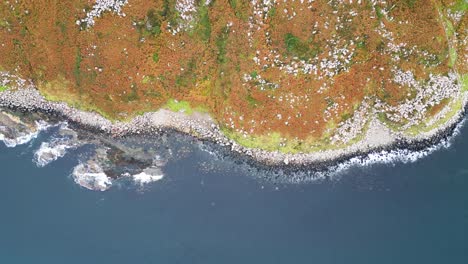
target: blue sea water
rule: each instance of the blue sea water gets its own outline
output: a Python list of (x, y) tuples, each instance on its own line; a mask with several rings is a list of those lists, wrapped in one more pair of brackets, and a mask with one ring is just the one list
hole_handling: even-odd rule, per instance
[(200, 166), (212, 157), (203, 151), (194, 151), (182, 159), (168, 163), (164, 168), (165, 178), (141, 188), (130, 184), (115, 187), (105, 192), (90, 191), (75, 184), (69, 175), (77, 162), (77, 153), (70, 154), (43, 168), (37, 168), (32, 161), (33, 147), (40, 143), (41, 137), (30, 144), (10, 149), (0, 145), (0, 263), (201, 263), (205, 264), (234, 263), (357, 263), (361, 264), (410, 263), (468, 263), (468, 129), (464, 128), (450, 148), (441, 150), (412, 164), (391, 164), (349, 169), (338, 177), (318, 182), (298, 184), (280, 184), (260, 179), (246, 170), (237, 170), (231, 162), (213, 171)]

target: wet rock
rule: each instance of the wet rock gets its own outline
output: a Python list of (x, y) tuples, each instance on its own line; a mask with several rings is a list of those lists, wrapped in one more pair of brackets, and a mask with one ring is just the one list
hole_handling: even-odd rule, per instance
[(49, 126), (46, 122), (29, 119), (14, 115), (10, 113), (0, 112), (0, 141), (3, 141), (7, 147), (14, 147), (18, 145), (26, 144), (36, 137), (40, 131), (45, 129)]
[(72, 176), (75, 182), (81, 186), (90, 190), (104, 191), (108, 189), (112, 186), (112, 183), (98, 163), (93, 161), (89, 161), (78, 165), (73, 169)]

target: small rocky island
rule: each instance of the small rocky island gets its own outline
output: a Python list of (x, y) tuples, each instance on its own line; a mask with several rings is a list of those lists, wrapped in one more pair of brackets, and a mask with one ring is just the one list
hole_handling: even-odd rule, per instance
[[(292, 0), (288, 1), (262, 0), (239, 1), (235, 0), (170, 0), (148, 1), (132, 0), (60, 1), (52, 5), (47, 1), (38, 0), (33, 3), (18, 1), (5, 1), (0, 4), (0, 106), (5, 112), (0, 115), (0, 136), (6, 144), (14, 145), (41, 128), (40, 122), (16, 122), (20, 127), (12, 128), (18, 117), (8, 112), (14, 110), (55, 116), (98, 134), (104, 134), (112, 138), (127, 136), (177, 131), (209, 141), (261, 163), (272, 165), (321, 166), (378, 150), (400, 148), (421, 149), (437, 143), (450, 134), (464, 116), (468, 98), (468, 36), (466, 11), (468, 7), (466, 0)], [(90, 163), (76, 171), (93, 169), (95, 176), (105, 172), (98, 165)]]

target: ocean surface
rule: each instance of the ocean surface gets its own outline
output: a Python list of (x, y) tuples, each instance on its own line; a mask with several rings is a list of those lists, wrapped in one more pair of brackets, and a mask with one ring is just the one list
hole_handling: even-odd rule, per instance
[(429, 263), (468, 264), (468, 130), (465, 126), (447, 148), (443, 148), (425, 157), (409, 163), (391, 162), (362, 166), (353, 166), (324, 179), (293, 183), (268, 178), (274, 172), (260, 172), (230, 160), (216, 158), (193, 141), (175, 138), (179, 154), (177, 158), (166, 160), (161, 168), (164, 176), (150, 181), (118, 181), (105, 191), (93, 191), (77, 184), (72, 176), (73, 170), (88, 150), (84, 148), (69, 149), (63, 157), (40, 167), (33, 161), (40, 144), (49, 140), (52, 132), (41, 132), (38, 137), (23, 145), (8, 148), (0, 141), (0, 263), (194, 263), (212, 264), (229, 263), (319, 263), (400, 264)]

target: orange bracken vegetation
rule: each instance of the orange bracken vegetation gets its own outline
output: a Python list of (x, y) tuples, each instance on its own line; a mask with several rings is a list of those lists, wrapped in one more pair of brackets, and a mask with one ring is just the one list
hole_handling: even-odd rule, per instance
[[(276, 131), (289, 138), (322, 137), (331, 126), (349, 118), (365, 98), (379, 99), (393, 106), (412, 96), (411, 90), (392, 81), (392, 69), (395, 65), (403, 70), (412, 70), (417, 80), (426, 80), (430, 74), (446, 74), (454, 67), (466, 72), (466, 62), (458, 60), (456, 65), (449, 65), (449, 41), (439, 14), (439, 9), (456, 5), (457, 0), (429, 1), (423, 0), (351, 1), (347, 0), (275, 1), (271, 6), (256, 8), (253, 1), (229, 0), (193, 1), (197, 9), (190, 21), (184, 21), (179, 10), (175, 10), (177, 0), (130, 0), (121, 8), (125, 16), (105, 11), (93, 26), (78, 25), (77, 20), (84, 18), (96, 1), (76, 0), (25, 0), (21, 1), (3, 1), (0, 5), (0, 69), (12, 72), (31, 80), (41, 92), (50, 98), (60, 99), (84, 108), (96, 110), (111, 118), (126, 119), (135, 114), (160, 109), (171, 98), (188, 101), (194, 106), (204, 106), (223, 127), (241, 133), (260, 135)], [(460, 21), (453, 22), (456, 32), (467, 35), (464, 29), (467, 19), (464, 15)], [(406, 46), (393, 54), (388, 48), (390, 42)], [(191, 26), (173, 34), (170, 30), (183, 23), (187, 23)], [(466, 44), (459, 43), (458, 50), (460, 54), (466, 53)], [(320, 63), (334, 63), (331, 68), (320, 67)], [(434, 107), (430, 113), (435, 115), (441, 107)], [(303, 71), (304, 67), (313, 67), (309, 72)], [(266, 13), (254, 15), (256, 9)]]

